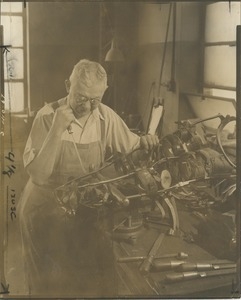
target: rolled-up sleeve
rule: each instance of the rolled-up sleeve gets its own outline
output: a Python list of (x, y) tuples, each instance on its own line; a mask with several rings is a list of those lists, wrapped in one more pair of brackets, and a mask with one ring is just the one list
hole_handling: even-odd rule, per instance
[(23, 161), (25, 169), (34, 159), (38, 154), (43, 144), (48, 132), (51, 125), (50, 121), (51, 117), (50, 115), (46, 116), (41, 114), (41, 110), (36, 116), (33, 122), (33, 124), (26, 144), (23, 156)]
[(140, 137), (134, 133), (130, 131), (130, 130), (124, 122), (117, 114), (112, 111), (108, 111), (108, 120), (109, 118), (106, 137), (107, 135), (107, 146), (111, 151), (112, 152), (117, 152), (128, 153), (135, 149), (139, 148), (140, 144)]

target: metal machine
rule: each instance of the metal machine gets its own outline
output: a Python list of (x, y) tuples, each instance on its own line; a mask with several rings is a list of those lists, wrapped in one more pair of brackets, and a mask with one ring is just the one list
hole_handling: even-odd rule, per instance
[[(222, 243), (220, 254), (217, 249), (207, 249), (211, 252), (214, 251), (219, 257), (229, 257), (234, 255), (236, 242), (235, 221), (235, 213), (231, 213), (235, 210), (236, 196), (236, 167), (235, 163), (236, 137), (235, 132), (226, 134), (226, 125), (236, 121), (236, 117), (217, 115), (204, 120), (188, 120), (179, 122), (179, 130), (162, 138), (158, 147), (149, 155), (138, 149), (126, 155), (120, 154), (113, 156), (103, 167), (96, 171), (70, 181), (55, 189), (55, 195), (59, 204), (65, 211), (68, 216), (74, 216), (80, 207), (84, 206), (97, 210), (106, 211), (108, 216), (111, 215), (112, 221), (109, 229), (113, 239), (134, 243), (137, 238), (140, 228), (151, 223), (168, 225), (170, 235), (180, 234), (179, 216), (178, 211), (180, 205), (191, 212), (198, 221), (196, 227), (198, 234), (192, 238), (201, 243), (205, 237), (205, 245), (209, 245), (206, 240), (214, 238), (218, 240), (217, 244)], [(220, 125), (215, 132), (208, 132), (202, 122), (215, 118), (220, 118)], [(221, 225), (223, 233), (217, 235)], [(205, 233), (210, 232), (210, 237)]]

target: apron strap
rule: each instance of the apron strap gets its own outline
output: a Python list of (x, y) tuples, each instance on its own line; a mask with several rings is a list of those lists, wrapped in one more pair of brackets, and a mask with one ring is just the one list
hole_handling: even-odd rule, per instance
[(104, 146), (106, 138), (105, 133), (105, 124), (104, 120), (100, 120), (100, 124), (101, 136), (101, 141)]

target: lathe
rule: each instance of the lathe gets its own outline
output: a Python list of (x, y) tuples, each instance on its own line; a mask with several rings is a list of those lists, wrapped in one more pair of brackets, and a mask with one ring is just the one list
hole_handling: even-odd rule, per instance
[[(134, 272), (128, 280), (140, 285), (140, 290), (129, 286), (125, 295), (146, 295), (153, 294), (164, 295), (167, 287), (174, 282), (178, 284), (192, 280), (199, 280), (205, 277), (208, 281), (194, 284), (190, 291), (185, 287), (181, 294), (185, 294), (205, 291), (221, 285), (225, 286), (230, 277), (235, 277), (237, 256), (236, 207), (236, 145), (235, 124), (231, 133), (225, 129), (236, 121), (236, 117), (217, 115), (204, 120), (187, 120), (179, 122), (179, 130), (162, 138), (158, 147), (149, 155), (138, 149), (126, 155), (118, 153), (109, 158), (103, 166), (98, 170), (81, 177), (72, 179), (65, 184), (55, 189), (55, 196), (58, 203), (65, 212), (67, 217), (74, 217), (77, 212), (83, 205), (99, 212), (105, 221), (105, 232), (113, 242), (113, 248), (116, 254), (116, 264), (123, 282), (126, 274)], [(210, 131), (203, 125), (205, 121), (214, 118), (220, 118), (220, 124), (216, 131)], [(172, 248), (187, 256), (180, 258), (169, 249), (173, 242), (179, 245)], [(207, 272), (198, 274), (198, 265), (210, 266)], [(196, 267), (187, 274), (184, 263), (188, 263)], [(186, 251), (189, 247), (185, 243), (203, 250), (192, 250), (191, 254)], [(217, 261), (220, 266), (220, 270), (211, 268)], [(189, 218), (191, 227), (182, 226)], [(169, 289), (167, 295), (176, 295)], [(165, 249), (165, 243), (170, 245)]]

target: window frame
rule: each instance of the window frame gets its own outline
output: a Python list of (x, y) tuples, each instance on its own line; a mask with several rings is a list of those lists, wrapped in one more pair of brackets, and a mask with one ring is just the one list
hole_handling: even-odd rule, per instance
[[(1, 11), (1, 16), (14, 17), (21, 17), (22, 19), (22, 30), (23, 34), (22, 39), (22, 46), (13, 46), (10, 44), (8, 49), (10, 52), (15, 49), (19, 49), (23, 51), (23, 60), (22, 64), (23, 70), (23, 76), (20, 80), (20, 78), (8, 78), (8, 74), (4, 74), (4, 77), (3, 84), (19, 83), (23, 84), (23, 106), (21, 110), (19, 111), (12, 111), (10, 108), (9, 110), (13, 114), (24, 114), (28, 115), (29, 96), (28, 85), (28, 46), (27, 21), (28, 17), (27, 8), (25, 4), (25, 3), (20, 2), (22, 7), (21, 11), (16, 12), (12, 11)], [(6, 54), (3, 54), (3, 61), (5, 64), (6, 60)], [(3, 27), (3, 36), (4, 34), (4, 26), (2, 23)], [(4, 35), (3, 37), (3, 42), (4, 40)], [(6, 90), (4, 94), (6, 95)]]
[(220, 2), (216, 1), (218, 2), (214, 1), (216, 2), (204, 3), (203, 24), (202, 39), (202, 51), (201, 55), (202, 59), (201, 80), (201, 87), (202, 92), (205, 90), (211, 90), (215, 89), (229, 91), (236, 91), (236, 86), (228, 86), (213, 84), (211, 84), (205, 81), (205, 49), (208, 47), (226, 46), (233, 47), (237, 48), (236, 41), (236, 40), (223, 41), (207, 42), (205, 38), (205, 34), (207, 18), (207, 6), (215, 4)]

